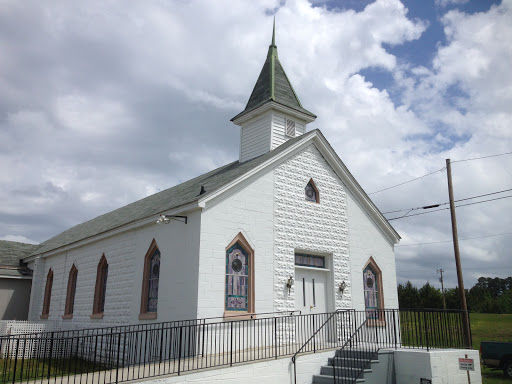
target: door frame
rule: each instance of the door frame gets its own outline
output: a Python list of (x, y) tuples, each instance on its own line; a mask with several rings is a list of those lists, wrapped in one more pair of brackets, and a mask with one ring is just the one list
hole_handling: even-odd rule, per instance
[[(334, 278), (333, 257), (332, 253), (322, 253), (308, 250), (298, 249), (294, 249), (294, 279), (296, 282), (296, 273), (295, 273), (297, 269), (304, 270), (320, 271), (327, 274), (326, 283), (326, 312), (334, 312), (335, 308), (335, 299)], [(302, 253), (314, 256), (319, 256), (324, 257), (325, 263), (325, 268), (321, 268), (311, 267), (305, 266), (295, 265), (295, 253)], [(299, 293), (295, 291), (295, 296)], [(294, 300), (295, 303), (295, 297)]]

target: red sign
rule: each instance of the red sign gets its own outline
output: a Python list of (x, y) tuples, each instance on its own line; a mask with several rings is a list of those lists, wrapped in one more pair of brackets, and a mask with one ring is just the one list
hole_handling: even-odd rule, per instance
[(470, 371), (474, 371), (474, 359), (464, 358), (459, 358), (459, 369), (462, 370)]

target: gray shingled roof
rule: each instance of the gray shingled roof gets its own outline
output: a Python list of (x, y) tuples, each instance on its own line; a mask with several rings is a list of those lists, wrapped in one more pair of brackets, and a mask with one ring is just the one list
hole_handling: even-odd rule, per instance
[(281, 152), (299, 140), (318, 130), (313, 130), (301, 136), (289, 140), (272, 151), (268, 153), (243, 163), (236, 161), (190, 180), (115, 210), (73, 227), (40, 244), (38, 248), (32, 252), (32, 255), (38, 255), (91, 237), (147, 217), (155, 216), (163, 212), (189, 204), (198, 200), (201, 186), (205, 187), (206, 193), (203, 197), (243, 175)]
[(21, 259), (30, 255), (38, 248), (38, 245), (9, 241), (0, 240), (0, 266), (18, 267)]
[(262, 69), (254, 87), (245, 109), (231, 120), (232, 121), (245, 114), (263, 105), (268, 102), (273, 101), (315, 118), (314, 114), (303, 108), (278, 58), (277, 47), (275, 44), (275, 27), (270, 47)]
[(32, 271), (19, 263), (21, 259), (30, 255), (38, 248), (38, 245), (29, 244), (17, 242), (0, 240), (0, 276), (10, 276), (14, 277), (31, 276)]

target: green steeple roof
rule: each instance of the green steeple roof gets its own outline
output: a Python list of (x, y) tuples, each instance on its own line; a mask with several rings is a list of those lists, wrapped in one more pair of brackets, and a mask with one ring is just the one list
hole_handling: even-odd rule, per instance
[(314, 114), (303, 108), (278, 58), (277, 47), (275, 44), (275, 18), (274, 20), (272, 42), (269, 47), (267, 57), (247, 104), (245, 110), (233, 118), (232, 121), (252, 110), (268, 102), (273, 101), (315, 118)]

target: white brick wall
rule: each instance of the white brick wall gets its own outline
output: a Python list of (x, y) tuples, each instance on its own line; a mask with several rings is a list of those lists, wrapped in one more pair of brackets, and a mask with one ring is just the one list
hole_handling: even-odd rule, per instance
[[(32, 265), (34, 269), (34, 275), (29, 320), (38, 321), (41, 314), (46, 278), (51, 267), (54, 275), (50, 307), (49, 321), (59, 321), (66, 327), (88, 328), (93, 327), (103, 327), (124, 324), (146, 323), (151, 321), (139, 321), (140, 306), (144, 258), (153, 238), (157, 241), (161, 254), (161, 266), (159, 290), (158, 318), (152, 321), (165, 321), (196, 318), (197, 279), (200, 215), (199, 211), (188, 213), (188, 224), (176, 221), (161, 225), (153, 224), (125, 232), (50, 256), (36, 260)], [(103, 319), (91, 319), (97, 270), (97, 266), (103, 253), (109, 265), (104, 315)], [(73, 318), (64, 320), (61, 318), (64, 313), (69, 272), (74, 262), (78, 270)]]
[[(296, 250), (304, 251), (324, 255), (331, 260), (332, 269), (329, 281), (330, 285), (328, 310), (331, 311), (337, 308), (348, 308), (350, 304), (350, 288), (346, 289), (342, 298), (336, 287), (343, 281), (349, 282), (350, 268), (349, 261), (345, 187), (338, 177), (313, 144), (277, 167), (274, 173), (275, 191), (275, 248), (274, 305), (274, 311), (294, 310), (295, 285), (291, 288), (290, 296), (284, 287), (289, 276), (295, 276), (295, 264), (294, 255)], [(305, 187), (312, 177), (320, 193), (320, 204), (305, 201)]]
[(481, 384), (482, 382), (480, 367), (479, 354), (478, 350), (399, 350), (395, 352), (395, 361), (396, 383), (401, 384), (419, 383), (421, 378), (431, 379), (433, 384), (467, 384), (469, 381), (467, 375), (467, 371), (459, 369), (459, 364), (458, 359), (467, 357), (474, 360), (475, 371), (469, 371), (471, 384)]
[(361, 207), (355, 198), (351, 193), (347, 193), (348, 236), (350, 259), (351, 280), (352, 308), (359, 310), (364, 310), (363, 277), (363, 268), (372, 256), (381, 270), (384, 295), (384, 308), (398, 308), (398, 302), (394, 246), (384, 235), (379, 228), (367, 213)]
[(273, 311), (272, 299), (273, 295), (273, 224), (273, 171), (270, 171), (237, 187), (235, 191), (231, 191), (229, 197), (223, 197), (208, 204), (202, 213), (201, 238), (199, 272), (198, 318), (206, 317), (223, 316), (225, 291), (225, 248), (241, 231), (254, 250), (255, 278), (255, 313), (269, 312)]

